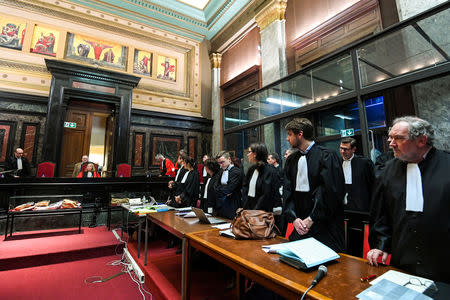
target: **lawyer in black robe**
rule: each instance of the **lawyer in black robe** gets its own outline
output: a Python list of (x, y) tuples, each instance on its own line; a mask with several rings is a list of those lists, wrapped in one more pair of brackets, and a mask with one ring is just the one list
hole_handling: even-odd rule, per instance
[[(279, 175), (276, 169), (272, 166), (266, 163), (265, 163), (260, 166), (256, 165), (252, 165), (248, 170), (243, 182), (242, 191), (243, 209), (259, 210), (263, 210), (267, 212), (272, 212), (275, 205), (281, 203), (279, 191), (280, 186)], [(255, 192), (255, 196), (253, 197), (248, 196), (250, 181), (256, 168), (258, 170), (259, 174), (256, 181)]]
[[(17, 170), (14, 172), (5, 173), (7, 177), (15, 177), (13, 176), (22, 177), (27, 177), (31, 176), (31, 169), (30, 164), (27, 158), (23, 157), (23, 151), (21, 148), (17, 148), (13, 156), (11, 157), (7, 157), (5, 160), (5, 170)], [(22, 162), (22, 169), (18, 170), (18, 160), (19, 158)]]
[[(352, 185), (346, 185), (347, 199), (347, 203), (343, 209), (363, 212), (370, 212), (370, 202), (372, 195), (373, 188), (375, 180), (374, 166), (371, 160), (365, 157), (361, 156), (355, 154), (351, 160), (352, 180)], [(341, 157), (340, 161), (342, 166), (343, 161)]]
[(372, 221), (369, 242), (371, 247), (392, 254), (390, 264), (413, 274), (434, 280), (450, 283), (450, 178), (449, 174), (450, 168), (450, 154), (432, 147), (424, 159), (418, 163), (422, 178), (423, 198), (423, 212), (406, 211), (406, 174), (407, 162), (394, 158), (386, 163), (383, 171), (379, 176), (373, 198), (374, 205), (371, 217)]
[[(216, 201), (216, 211), (218, 216), (224, 217), (229, 219), (233, 219), (236, 214), (236, 210), (241, 207), (241, 197), (242, 175), (240, 168), (236, 167), (231, 164), (231, 160), (229, 154), (224, 154), (219, 158), (219, 162), (223, 167), (225, 163), (227, 169), (222, 168), (219, 172), (217, 182), (215, 183)], [(222, 182), (223, 174), (228, 169), (228, 179), (224, 185)]]
[(284, 215), (288, 222), (292, 222), (296, 218), (304, 219), (310, 217), (314, 223), (307, 234), (300, 235), (295, 229), (289, 237), (290, 241), (313, 237), (323, 243), (337, 252), (341, 252), (345, 249), (344, 238), (344, 220), (343, 209), (344, 187), (344, 179), (341, 165), (337, 154), (333, 151), (317, 145), (313, 145), (306, 154), (310, 192), (304, 192), (295, 191), (297, 176), (298, 164), (299, 158), (303, 155), (301, 151), (294, 152), (288, 157), (285, 166), (285, 175), (283, 193), (289, 197), (285, 199)]

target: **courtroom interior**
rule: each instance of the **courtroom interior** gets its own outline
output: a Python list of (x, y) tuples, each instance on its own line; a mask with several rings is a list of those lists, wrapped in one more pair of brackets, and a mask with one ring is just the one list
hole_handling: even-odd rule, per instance
[[(436, 299), (450, 297), (449, 235), (450, 101), (450, 1), (440, 0), (92, 0), (0, 0), (0, 232), (0, 282), (2, 299), (352, 299), (370, 299), (371, 287), (387, 291), (399, 286), (405, 295)], [(329, 254), (326, 259), (310, 264), (299, 254), (314, 256)], [(387, 292), (381, 299), (395, 299)]]

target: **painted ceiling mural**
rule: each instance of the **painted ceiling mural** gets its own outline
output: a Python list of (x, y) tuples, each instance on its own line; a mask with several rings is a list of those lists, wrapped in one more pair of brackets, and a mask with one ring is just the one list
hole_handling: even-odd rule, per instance
[(103, 11), (107, 13), (113, 14), (145, 24), (199, 41), (206, 39), (210, 40), (240, 12), (252, 1), (250, 0), (149, 0), (70, 0), (70, 2), (80, 4), (84, 6)]

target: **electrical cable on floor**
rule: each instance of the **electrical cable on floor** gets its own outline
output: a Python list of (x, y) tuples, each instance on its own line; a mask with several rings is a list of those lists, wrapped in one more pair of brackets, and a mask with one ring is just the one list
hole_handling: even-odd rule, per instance
[(144, 300), (146, 299), (145, 295), (142, 291), (150, 295), (150, 300), (152, 300), (152, 294), (143, 287), (143, 283), (142, 285), (133, 275), (130, 271), (129, 269), (127, 273), (128, 273), (132, 281), (134, 282), (138, 285), (138, 289), (142, 296)]

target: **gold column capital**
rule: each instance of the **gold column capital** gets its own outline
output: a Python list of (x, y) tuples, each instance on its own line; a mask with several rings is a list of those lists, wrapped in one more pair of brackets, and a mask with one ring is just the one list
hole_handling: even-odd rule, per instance
[(210, 55), (210, 59), (212, 67), (213, 68), (220, 68), (221, 58), (222, 54), (218, 53), (211, 53)]
[(285, 13), (287, 5), (287, 0), (273, 0), (255, 16), (256, 21), (261, 30), (265, 29), (270, 24), (277, 20), (285, 20)]

